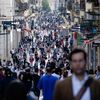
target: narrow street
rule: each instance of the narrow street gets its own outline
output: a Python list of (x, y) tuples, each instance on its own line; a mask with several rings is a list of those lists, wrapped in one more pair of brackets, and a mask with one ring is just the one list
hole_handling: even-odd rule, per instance
[(75, 100), (99, 100), (100, 96), (100, 1), (96, 0), (92, 1), (93, 0), (6, 0), (0, 0), (0, 100), (66, 100)]

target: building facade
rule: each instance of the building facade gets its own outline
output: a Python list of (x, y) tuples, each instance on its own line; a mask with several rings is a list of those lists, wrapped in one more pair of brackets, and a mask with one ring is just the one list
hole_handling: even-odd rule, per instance
[[(88, 67), (89, 69), (93, 69), (95, 70), (97, 65), (99, 64), (100, 66), (100, 4), (99, 0), (81, 0), (81, 5), (80, 9), (81, 7), (80, 13), (81, 11), (80, 16), (80, 18), (81, 22), (80, 22), (82, 33), (85, 38), (86, 49), (88, 53), (89, 58), (87, 59), (89, 59), (88, 63)], [(89, 42), (86, 42), (87, 41)]]
[(59, 5), (60, 1), (58, 0), (48, 0), (51, 10), (51, 11), (55, 11), (56, 9), (56, 12), (59, 8)]
[(0, 59), (6, 59), (6, 60), (11, 58), (10, 55), (10, 50), (11, 52), (12, 48), (16, 48), (18, 45), (20, 34), (15, 29), (13, 25), (14, 24), (14, 20), (15, 14), (16, 4), (15, 0), (0, 0)]
[[(86, 68), (90, 69), (94, 69), (95, 70), (97, 65), (100, 64), (100, 0), (60, 0), (60, 1), (59, 5), (60, 3), (61, 8), (64, 8), (64, 10), (61, 10), (61, 12), (64, 11), (63, 15), (66, 15), (66, 12), (69, 11), (70, 13), (70, 24), (68, 29), (70, 29), (69, 32), (71, 33), (76, 32), (77, 34), (77, 46), (79, 46), (85, 48), (88, 53), (89, 58), (87, 59), (89, 59), (88, 63), (88, 67)], [(67, 21), (69, 20), (68, 18)]]

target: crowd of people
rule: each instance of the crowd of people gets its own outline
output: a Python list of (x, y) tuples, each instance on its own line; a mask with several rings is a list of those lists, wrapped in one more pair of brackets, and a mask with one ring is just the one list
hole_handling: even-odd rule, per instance
[[(45, 96), (48, 97), (49, 94), (53, 92), (54, 84), (55, 84), (57, 80), (62, 79), (68, 76), (69, 75), (71, 75), (68, 58), (67, 58), (69, 51), (67, 48), (67, 38), (68, 40), (66, 33), (62, 30), (57, 28), (58, 25), (62, 24), (63, 20), (58, 16), (54, 14), (50, 13), (43, 12), (40, 17), (37, 18), (37, 21), (35, 25), (36, 25), (31, 33), (28, 34), (28, 36), (23, 37), (19, 44), (18, 48), (14, 49), (12, 49), (10, 53), (11, 55), (12, 60), (6, 61), (7, 60), (0, 61), (0, 100), (5, 99), (6, 92), (7, 86), (9, 89), (10, 81), (12, 85), (13, 84), (20, 84), (22, 86), (21, 82), (25, 85), (26, 94), (30, 96), (26, 96), (28, 97), (38, 99), (41, 94), (40, 90), (42, 89), (42, 81), (41, 77), (46, 75), (47, 73), (51, 73), (52, 75), (49, 82), (48, 83), (48, 84), (52, 85), (48, 88), (51, 88), (51, 91), (47, 91), (47, 89), (44, 91), (49, 93)], [(17, 81), (12, 82), (13, 80), (17, 80), (16, 79), (20, 80), (22, 82)], [(18, 100), (16, 96), (15, 95), (14, 99)], [(70, 71), (68, 72), (67, 73), (67, 68)], [(49, 77), (47, 77), (47, 80), (49, 80)], [(46, 86), (46, 85), (44, 81), (44, 86)], [(63, 71), (62, 73), (62, 69), (64, 69)], [(51, 80), (52, 82), (51, 84), (50, 82)], [(17, 88), (17, 85), (16, 86), (15, 88)], [(9, 95), (7, 96), (10, 96), (10, 92)]]
[[(18, 49), (14, 49), (10, 52), (12, 60), (6, 61), (7, 60), (0, 61), (0, 100), (39, 100), (40, 97), (43, 96), (43, 100), (53, 100), (54, 91), (56, 83), (59, 80), (63, 80), (68, 77), (72, 76), (73, 72), (74, 72), (70, 65), (69, 58), (71, 51), (70, 47), (71, 41), (67, 41), (70, 36), (68, 36), (67, 30), (61, 29), (57, 27), (63, 23), (63, 19), (58, 15), (51, 13), (43, 12), (37, 19), (37, 21), (33, 30), (29, 35), (25, 37), (20, 41)], [(99, 80), (100, 80), (100, 66), (98, 66), (96, 74), (94, 77)], [(57, 90), (58, 91), (60, 91), (59, 94), (56, 95), (54, 100), (65, 100), (65, 98), (61, 99), (59, 96), (61, 91)], [(92, 70), (88, 71), (90, 72), (86, 71), (88, 74), (94, 74)], [(61, 89), (60, 88), (59, 85), (57, 88)], [(59, 99), (56, 97), (58, 95)], [(81, 69), (82, 68), (78, 69), (80, 71)], [(41, 93), (41, 89), (42, 91), (42, 96)], [(69, 99), (67, 100), (71, 100), (73, 99)], [(63, 86), (62, 89), (64, 89)], [(87, 99), (82, 99), (85, 100)]]

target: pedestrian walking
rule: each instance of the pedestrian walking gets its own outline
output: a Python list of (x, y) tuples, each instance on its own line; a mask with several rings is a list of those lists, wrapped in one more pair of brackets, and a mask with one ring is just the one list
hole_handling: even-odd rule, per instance
[(95, 79), (100, 80), (100, 65), (97, 66), (97, 70), (96, 74)]
[(59, 79), (56, 77), (52, 76), (52, 69), (49, 67), (47, 67), (46, 70), (47, 73), (42, 77), (40, 79), (38, 86), (39, 89), (42, 90), (43, 94), (43, 100), (53, 100), (54, 86), (55, 88), (56, 81)]
[(99, 100), (100, 96), (100, 82), (96, 80), (95, 80), (87, 75), (86, 73), (86, 69), (87, 55), (85, 51), (81, 49), (77, 48), (73, 50), (70, 54), (69, 60), (70, 60), (72, 71), (73, 69), (73, 75), (70, 77), (62, 81), (57, 82), (55, 89), (54, 96), (54, 100), (65, 100), (66, 97), (66, 100)]

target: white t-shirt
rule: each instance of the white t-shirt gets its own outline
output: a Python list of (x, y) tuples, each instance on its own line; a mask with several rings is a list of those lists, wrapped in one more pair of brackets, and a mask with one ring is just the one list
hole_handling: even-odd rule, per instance
[[(81, 81), (79, 80), (78, 79), (73, 73), (72, 77), (72, 81), (73, 91), (73, 95), (76, 96), (78, 92), (79, 92), (83, 85), (86, 81), (88, 78), (87, 74), (86, 76), (85, 74), (84, 80)], [(87, 88), (87, 89), (84, 94), (82, 98), (80, 99), (83, 100), (91, 100), (90, 93), (90, 88)]]

